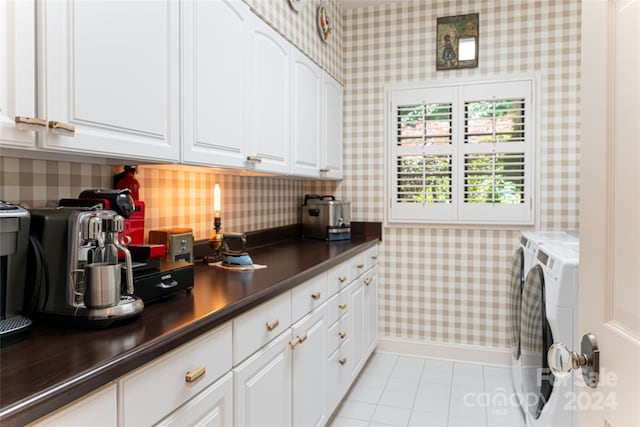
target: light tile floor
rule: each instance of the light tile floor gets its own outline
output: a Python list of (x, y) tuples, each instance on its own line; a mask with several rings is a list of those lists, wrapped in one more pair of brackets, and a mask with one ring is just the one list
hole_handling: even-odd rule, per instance
[(514, 394), (511, 377), (511, 369), (432, 359), (400, 356), (376, 352), (363, 370), (360, 376), (343, 402), (332, 422), (331, 427), (387, 426), (422, 427), (436, 426), (441, 427), (453, 426), (468, 427), (524, 427), (525, 421)]

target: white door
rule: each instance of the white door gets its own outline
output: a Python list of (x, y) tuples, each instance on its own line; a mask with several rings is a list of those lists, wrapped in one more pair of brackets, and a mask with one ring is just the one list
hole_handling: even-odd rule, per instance
[(640, 426), (640, 186), (640, 57), (640, 0), (630, 1), (586, 1), (582, 3), (582, 92), (581, 213), (580, 305), (579, 334), (594, 332), (600, 348), (600, 383), (596, 389), (577, 387), (576, 405), (580, 408), (579, 426)]
[(297, 49), (292, 48), (292, 133), (291, 146), (292, 150), (291, 169), (292, 174), (305, 176), (316, 177), (320, 176), (321, 113), (321, 91), (323, 79), (323, 72), (313, 61)]
[(291, 418), (291, 350), (289, 344), (291, 337), (291, 330), (289, 329), (277, 338), (236, 368), (234, 368), (235, 384), (235, 426), (240, 427), (262, 426), (267, 427), (286, 427), (292, 425)]
[(243, 167), (246, 157), (247, 128), (246, 73), (248, 66), (248, 43), (250, 11), (247, 5), (240, 0), (226, 0), (214, 1), (190, 0), (182, 3), (183, 41), (183, 158), (186, 163), (223, 166), (237, 168)]
[(327, 392), (327, 344), (326, 303), (293, 325), (292, 360), (293, 425), (297, 427), (312, 426), (323, 426), (327, 420), (326, 404)]
[(323, 89), (324, 106), (323, 111), (323, 138), (321, 158), (321, 169), (322, 177), (329, 178), (342, 178), (342, 166), (343, 140), (342, 135), (343, 89), (340, 84), (324, 72)]
[(250, 67), (249, 71), (250, 81), (249, 107), (250, 111), (250, 140), (246, 166), (250, 170), (279, 173), (289, 173), (290, 118), (290, 91), (291, 45), (281, 36), (265, 23), (257, 17), (252, 17), (253, 24), (250, 34)]
[(35, 51), (35, 2), (12, 0), (0, 2), (0, 147), (35, 148), (35, 133), (31, 130), (17, 130), (14, 121), (16, 116), (35, 118), (36, 114), (36, 74)]
[(64, 122), (75, 126), (75, 136), (47, 134), (43, 141), (44, 147), (116, 157), (178, 161), (179, 157), (179, 3), (169, 0), (124, 2), (103, 0), (89, 1), (42, 1), (38, 10), (41, 33), (38, 42), (39, 57), (38, 64), (39, 83), (38, 90), (40, 113), (50, 121)]

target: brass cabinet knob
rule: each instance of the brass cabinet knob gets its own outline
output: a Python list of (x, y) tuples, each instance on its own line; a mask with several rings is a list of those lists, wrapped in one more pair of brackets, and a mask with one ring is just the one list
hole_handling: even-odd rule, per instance
[(267, 331), (271, 332), (272, 331), (279, 326), (279, 321), (277, 318), (275, 321), (266, 323), (266, 327)]
[(338, 361), (340, 364), (341, 365), (345, 366), (344, 365), (346, 364), (347, 360), (347, 358), (345, 357), (342, 358), (338, 360), (340, 361)]
[(347, 305), (345, 304), (339, 304), (338, 308), (341, 310), (345, 310), (347, 307)]
[(344, 283), (347, 279), (346, 276), (341, 276), (339, 277), (338, 278), (338, 279), (340, 283)]
[(367, 277), (364, 281), (365, 285), (368, 286), (372, 283), (373, 279), (372, 277)]
[(316, 292), (312, 294), (311, 293), (311, 298), (315, 300), (316, 300), (320, 299), (321, 295), (321, 293), (320, 292)]

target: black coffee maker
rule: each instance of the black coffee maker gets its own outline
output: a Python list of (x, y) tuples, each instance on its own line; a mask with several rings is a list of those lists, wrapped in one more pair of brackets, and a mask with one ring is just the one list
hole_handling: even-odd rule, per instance
[(28, 211), (18, 206), (0, 200), (0, 348), (26, 337), (32, 322), (26, 317), (22, 316), (29, 235), (30, 215)]

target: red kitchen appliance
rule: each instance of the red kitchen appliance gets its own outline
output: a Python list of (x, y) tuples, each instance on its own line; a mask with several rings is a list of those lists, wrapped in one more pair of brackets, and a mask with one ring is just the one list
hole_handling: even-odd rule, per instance
[(78, 199), (61, 199), (57, 205), (71, 207), (93, 207), (97, 205), (100, 209), (111, 210), (116, 212), (124, 218), (124, 229), (122, 234), (131, 238), (130, 244), (144, 244), (144, 229), (145, 205), (143, 201), (134, 201), (130, 193), (130, 189), (89, 189), (81, 192)]

